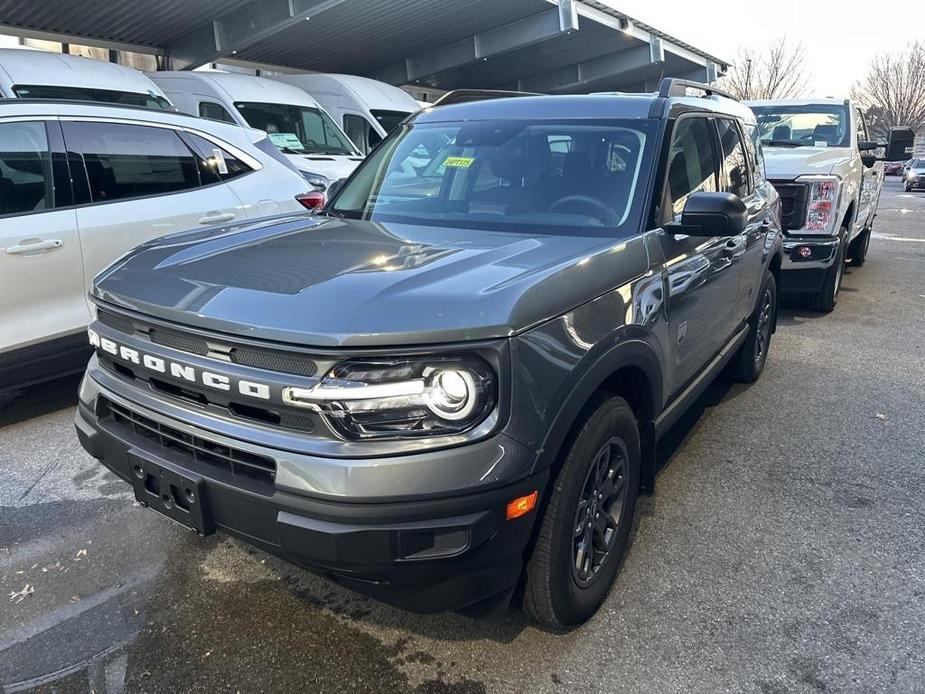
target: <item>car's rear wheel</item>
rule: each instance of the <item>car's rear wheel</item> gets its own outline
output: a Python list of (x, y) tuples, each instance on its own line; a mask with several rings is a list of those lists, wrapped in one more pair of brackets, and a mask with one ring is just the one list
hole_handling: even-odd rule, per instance
[(757, 305), (749, 319), (749, 329), (745, 341), (739, 349), (734, 364), (734, 379), (745, 384), (756, 381), (763, 370), (767, 359), (777, 311), (777, 291), (775, 277), (768, 271), (762, 283)]
[(835, 260), (830, 268), (826, 272), (820, 292), (810, 295), (808, 299), (808, 305), (811, 310), (818, 312), (827, 313), (832, 311), (837, 303), (845, 266), (847, 228), (843, 228), (840, 235), (841, 241), (837, 250)]
[(865, 262), (871, 235), (871, 229), (864, 230), (852, 244), (849, 255), (850, 259), (850, 265), (853, 267), (862, 267)]
[(628, 547), (640, 477), (640, 441), (637, 421), (628, 403), (621, 397), (598, 394), (587, 406), (584, 417), (563, 453), (561, 470), (552, 482), (551, 492), (532, 553), (527, 563), (523, 603), (524, 611), (540, 625), (557, 631), (582, 624), (594, 614), (608, 593)]

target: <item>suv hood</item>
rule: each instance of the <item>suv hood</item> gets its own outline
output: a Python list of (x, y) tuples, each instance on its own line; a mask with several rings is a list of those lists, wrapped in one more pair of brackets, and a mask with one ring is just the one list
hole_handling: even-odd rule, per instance
[(349, 176), (362, 160), (362, 156), (344, 155), (326, 155), (285, 154), (291, 163), (301, 172), (305, 171), (327, 177), (331, 182)]
[(852, 154), (851, 148), (839, 147), (816, 147), (812, 146), (786, 147), (763, 146), (767, 178), (774, 180), (792, 180), (802, 175), (819, 174), (830, 174), (838, 164), (850, 161)]
[(550, 235), (382, 223), (320, 217), (288, 216), (216, 230), (199, 230), (172, 235), (140, 246), (99, 275), (92, 283), (91, 294), (98, 300), (172, 322), (231, 334), (316, 347), (430, 344), (503, 337), (562, 313), (644, 273), (649, 263), (642, 235), (621, 242), (609, 237)]

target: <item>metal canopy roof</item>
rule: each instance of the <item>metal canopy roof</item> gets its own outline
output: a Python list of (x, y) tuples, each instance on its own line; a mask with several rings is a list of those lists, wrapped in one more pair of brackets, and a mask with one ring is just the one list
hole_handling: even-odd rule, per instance
[(569, 93), (593, 91), (652, 89), (662, 75), (710, 81), (726, 70), (728, 63), (634, 20), (600, 0), (261, 0), (40, 0), (0, 0), (1, 32), (61, 36), (70, 41), (130, 48), (164, 55), (179, 69), (231, 58), (294, 69), (359, 74), (398, 84), (417, 84), (442, 89), (474, 87)]

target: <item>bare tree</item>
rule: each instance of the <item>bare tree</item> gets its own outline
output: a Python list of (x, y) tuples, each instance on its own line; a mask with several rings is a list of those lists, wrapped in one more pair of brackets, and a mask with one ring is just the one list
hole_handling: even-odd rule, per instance
[(810, 75), (806, 65), (805, 50), (802, 43), (790, 41), (787, 37), (779, 37), (762, 49), (745, 48), (741, 49), (730, 71), (724, 78), (723, 87), (742, 100), (763, 99), (796, 98), (805, 94)]
[(866, 112), (869, 128), (881, 138), (886, 138), (892, 126), (907, 126), (919, 133), (925, 132), (925, 43), (917, 42), (909, 45), (905, 51), (880, 53), (871, 62), (866, 76), (853, 87), (852, 96)]

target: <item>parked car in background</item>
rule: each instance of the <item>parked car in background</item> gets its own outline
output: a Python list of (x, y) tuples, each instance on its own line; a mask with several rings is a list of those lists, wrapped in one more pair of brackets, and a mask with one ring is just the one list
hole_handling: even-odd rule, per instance
[(480, 615), (505, 605), (520, 584), (529, 616), (548, 628), (565, 629), (589, 620), (607, 595), (629, 546), (637, 494), (654, 490), (657, 441), (728, 364), (740, 382), (754, 382), (764, 369), (775, 325), (781, 245), (777, 195), (765, 176), (753, 113), (702, 84), (706, 97), (687, 96), (688, 83), (667, 79), (656, 95), (532, 96), (447, 105), (422, 111), (373, 151), (320, 215), (300, 220), (258, 222), (217, 238), (193, 232), (154, 241), (120, 259), (94, 281), (91, 292), (99, 313), (88, 334), (96, 351), (81, 386), (76, 428), (83, 447), (132, 487), (138, 501), (205, 535), (219, 528), (377, 598), (420, 613), (454, 609)]
[(135, 69), (93, 59), (25, 48), (0, 48), (0, 98), (60, 99), (90, 101), (170, 110), (174, 108), (159, 87), (142, 72)]
[(846, 261), (857, 267), (864, 265), (882, 186), (882, 167), (877, 166), (874, 151), (879, 145), (869, 139), (863, 115), (849, 99), (758, 101), (748, 103), (757, 116), (761, 143), (764, 147), (768, 176), (782, 198), (782, 223), (786, 237), (781, 291), (805, 295), (814, 311), (829, 312), (836, 306)]
[[(46, 101), (0, 100), (0, 371), (0, 391), (79, 371), (86, 365), (85, 329), (92, 316), (85, 292), (92, 277), (135, 245), (172, 232), (197, 227), (218, 227), (263, 216), (306, 211), (298, 199), (311, 189), (260, 131), (149, 109)], [(202, 299), (211, 292), (203, 277)]]
[(302, 89), (267, 78), (215, 70), (191, 71), (171, 71), (150, 73), (151, 79), (158, 84), (182, 112), (210, 119), (264, 130), (272, 142), (317, 190), (324, 191), (331, 182), (348, 176), (364, 156), (318, 103)]
[(914, 159), (909, 162), (908, 168), (903, 178), (904, 190), (907, 192), (917, 189), (925, 188), (925, 159)]
[(883, 166), (884, 175), (893, 175), (902, 176), (904, 172), (904, 162), (885, 162)]
[(418, 102), (406, 92), (395, 86), (368, 78), (353, 75), (337, 74), (311, 73), (307, 74), (281, 74), (272, 78), (303, 89), (330, 114), (365, 155), (407, 117), (420, 109)]

